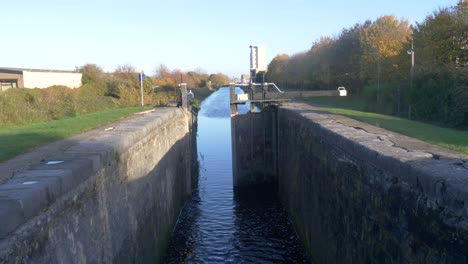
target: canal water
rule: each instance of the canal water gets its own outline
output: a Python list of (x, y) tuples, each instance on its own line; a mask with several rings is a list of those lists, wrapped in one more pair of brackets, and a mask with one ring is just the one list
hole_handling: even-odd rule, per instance
[[(233, 187), (231, 153), (231, 136), (229, 104), (229, 88), (222, 88), (202, 102), (198, 118), (198, 130), (197, 141), (199, 165), (199, 178), (191, 198), (186, 204), (182, 211), (169, 243), (168, 250), (164, 263), (307, 263), (307, 258), (286, 211), (282, 207), (274, 189), (268, 188), (233, 192)], [(249, 106), (245, 105), (239, 108), (240, 114), (248, 111)]]

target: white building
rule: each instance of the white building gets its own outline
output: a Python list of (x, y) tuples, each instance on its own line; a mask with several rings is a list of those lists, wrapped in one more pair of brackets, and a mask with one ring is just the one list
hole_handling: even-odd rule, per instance
[(81, 86), (81, 82), (82, 74), (77, 72), (70, 71), (48, 70), (31, 69), (9, 68), (0, 68), (0, 90), (6, 90), (12, 88), (45, 88), (56, 85), (61, 85), (73, 88), (77, 88)]
[(251, 50), (250, 66), (251, 70), (256, 70), (254, 71), (259, 72), (261, 71), (266, 72), (267, 70), (266, 54), (266, 50), (264, 46), (250, 46)]

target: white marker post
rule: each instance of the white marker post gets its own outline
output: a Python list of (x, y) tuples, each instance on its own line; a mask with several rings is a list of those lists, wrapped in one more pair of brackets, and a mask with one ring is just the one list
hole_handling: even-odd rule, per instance
[(143, 88), (143, 82), (145, 79), (144, 71), (141, 71), (140, 75), (139, 73), (139, 77), (141, 92), (141, 105), (144, 106)]

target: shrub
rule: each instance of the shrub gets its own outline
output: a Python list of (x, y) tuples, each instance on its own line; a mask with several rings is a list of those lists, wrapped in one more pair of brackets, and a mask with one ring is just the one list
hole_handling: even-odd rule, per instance
[(466, 70), (462, 69), (457, 70), (441, 68), (436, 71), (418, 75), (415, 81), (413, 90), (411, 96), (414, 117), (423, 120), (429, 120), (446, 124), (446, 125), (458, 127), (468, 127), (468, 87), (465, 81), (466, 77)]

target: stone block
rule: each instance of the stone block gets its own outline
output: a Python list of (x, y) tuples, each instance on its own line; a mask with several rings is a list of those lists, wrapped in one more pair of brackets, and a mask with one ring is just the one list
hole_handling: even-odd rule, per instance
[[(56, 199), (62, 192), (60, 180), (58, 178), (50, 177), (49, 178), (43, 177), (21, 177), (17, 178), (13, 178), (0, 186), (0, 219), (2, 219), (2, 226), (5, 219), (5, 224), (0, 234), (0, 238), (6, 235), (20, 225), (24, 223), (36, 215), (43, 210)], [(10, 213), (12, 219), (15, 219), (13, 224), (10, 218)]]
[(26, 221), (20, 202), (10, 199), (6, 196), (0, 193), (0, 217), (1, 221), (0, 228), (0, 239), (2, 239), (8, 235), (8, 234), (14, 230), (20, 225)]
[(61, 160), (60, 157), (49, 161), (63, 161), (62, 163), (52, 164), (47, 164), (48, 161), (32, 167), (31, 170), (67, 170), (71, 172), (73, 180), (74, 185), (76, 186), (94, 174), (96, 168), (94, 166), (97, 160), (90, 159), (86, 157), (78, 156), (78, 158), (74, 159), (69, 156), (63, 155), (64, 159)]

